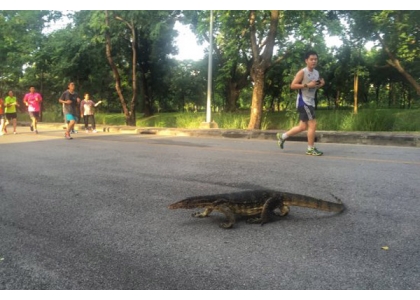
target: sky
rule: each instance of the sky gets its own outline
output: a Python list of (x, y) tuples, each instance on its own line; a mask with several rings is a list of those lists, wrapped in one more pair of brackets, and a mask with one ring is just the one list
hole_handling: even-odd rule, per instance
[(179, 54), (173, 57), (179, 60), (184, 60), (188, 59), (195, 60), (201, 60), (204, 56), (204, 50), (208, 48), (208, 43), (200, 45), (196, 42), (196, 38), (195, 36), (188, 27), (188, 25), (183, 25), (176, 21), (174, 28), (179, 31), (179, 35), (176, 40), (177, 45), (179, 50)]

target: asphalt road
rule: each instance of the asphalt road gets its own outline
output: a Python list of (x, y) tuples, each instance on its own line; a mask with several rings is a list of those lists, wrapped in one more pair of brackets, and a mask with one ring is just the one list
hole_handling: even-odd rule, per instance
[[(63, 139), (63, 130), (41, 131), (38, 136), (22, 128), (19, 135), (0, 136), (0, 290), (42, 289), (66, 290), (75, 289), (130, 289), (139, 290), (172, 289), (205, 290), (209, 289), (314, 290), (388, 290), (420, 290), (420, 241), (419, 236), (420, 152), (418, 148), (320, 143), (316, 146), (325, 153), (321, 158), (304, 155), (306, 145), (301, 142), (286, 142), (284, 151), (279, 149), (275, 141), (259, 140), (101, 133), (95, 134), (77, 133), (71, 141)], [(217, 212), (204, 219), (191, 218), (191, 210), (168, 210), (167, 205), (189, 196), (263, 188), (299, 193), (333, 201), (330, 192), (342, 199), (347, 210), (339, 215), (308, 209), (292, 207), (289, 215), (262, 226), (246, 223), (239, 217), (233, 229), (225, 230), (217, 226), (225, 217)]]

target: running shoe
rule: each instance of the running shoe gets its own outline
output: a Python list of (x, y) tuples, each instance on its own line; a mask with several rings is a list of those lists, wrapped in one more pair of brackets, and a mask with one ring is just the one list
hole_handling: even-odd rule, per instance
[(73, 139), (70, 135), (70, 134), (65, 133), (64, 135), (66, 139), (70, 140)]
[(319, 151), (317, 148), (313, 147), (313, 148), (307, 150), (306, 154), (309, 155), (315, 156), (319, 156), (323, 155), (323, 152)]
[(284, 144), (286, 140), (282, 138), (282, 134), (281, 133), (277, 133), (276, 138), (277, 136), (278, 142), (278, 144), (281, 149), (285, 148), (284, 147)]
[(30, 130), (33, 131), (34, 131), (33, 125), (30, 125)]

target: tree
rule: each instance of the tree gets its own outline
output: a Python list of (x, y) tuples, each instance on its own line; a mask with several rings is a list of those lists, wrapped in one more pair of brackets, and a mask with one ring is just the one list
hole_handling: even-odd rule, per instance
[[(153, 86), (159, 86), (158, 80), (164, 78), (165, 66), (168, 54), (174, 53), (174, 48), (171, 40), (176, 36), (173, 27), (178, 12), (174, 11), (107, 11), (100, 13), (96, 13), (96, 17), (92, 18), (91, 25), (106, 37), (102, 40), (100, 35), (96, 37), (98, 41), (102, 41), (106, 46), (106, 56), (115, 80), (115, 88), (125, 116), (127, 125), (136, 125), (136, 110), (139, 95), (142, 101), (140, 105), (145, 116), (153, 115)], [(128, 95), (132, 96), (128, 106), (126, 99)]]
[(251, 69), (251, 76), (254, 83), (251, 108), (251, 115), (248, 129), (261, 129), (262, 110), (264, 91), (265, 74), (267, 70), (272, 64), (273, 51), (279, 18), (280, 14), (279, 11), (273, 10), (270, 14), (268, 25), (268, 33), (266, 34), (266, 38), (261, 44), (257, 40), (256, 15), (257, 16), (256, 11), (251, 11), (249, 16), (250, 24), (250, 30), (251, 44), (253, 56), (253, 63)]
[[(252, 63), (250, 49), (250, 43), (248, 25), (248, 11), (216, 11), (213, 12), (213, 65), (215, 66), (213, 76), (215, 83), (215, 89), (214, 94), (218, 94), (223, 99), (225, 99), (224, 104), (225, 111), (232, 112), (236, 111), (239, 105), (238, 102), (241, 90), (250, 86), (249, 76)], [(197, 36), (200, 42), (206, 41), (209, 42), (209, 11), (183, 11), (182, 23), (190, 24), (192, 30)]]
[(351, 29), (355, 37), (369, 41), (378, 42), (388, 57), (387, 63), (398, 71), (416, 91), (420, 96), (420, 84), (411, 73), (419, 71), (419, 60), (420, 48), (419, 44), (420, 40), (420, 11), (415, 10), (407, 11), (394, 11), (352, 11), (346, 12)]
[(128, 27), (130, 34), (131, 45), (132, 55), (131, 63), (132, 73), (132, 96), (130, 104), (130, 109), (128, 109), (126, 101), (122, 92), (121, 79), (120, 73), (114, 60), (112, 54), (112, 48), (110, 28), (110, 15), (108, 11), (105, 11), (105, 23), (107, 28), (105, 32), (106, 48), (106, 56), (113, 73), (115, 81), (115, 87), (121, 103), (126, 120), (127, 125), (136, 126), (136, 118), (135, 109), (137, 97), (137, 74), (136, 70), (137, 62), (137, 55), (136, 32), (133, 17), (128, 20), (116, 15), (115, 19), (122, 21)]
[[(42, 10), (36, 11), (19, 11), (8, 10), (4, 11), (0, 11), (0, 58), (1, 62), (0, 67), (0, 85), (5, 89), (18, 88), (18, 83), (23, 76), (26, 68), (32, 68), (37, 52), (40, 50), (43, 39), (43, 35), (42, 31), (45, 26), (45, 23), (60, 16), (59, 12)], [(38, 85), (40, 83), (38, 79), (30, 84)]]

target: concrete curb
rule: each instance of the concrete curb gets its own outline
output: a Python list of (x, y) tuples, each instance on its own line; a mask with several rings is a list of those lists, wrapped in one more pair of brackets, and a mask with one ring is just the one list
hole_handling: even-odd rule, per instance
[[(142, 127), (122, 126), (111, 126), (97, 125), (97, 131), (104, 132), (126, 134), (140, 134), (149, 135), (172, 136), (212, 137), (218, 137), (240, 139), (252, 139), (277, 140), (276, 135), (278, 130), (259, 130), (213, 129), (193, 129), (171, 128)], [(326, 131), (316, 131), (316, 142), (321, 143), (334, 143), (355, 144), (370, 145), (393, 146), (420, 147), (420, 132), (348, 132)], [(45, 123), (42, 122), (38, 123), (39, 130), (45, 128), (51, 129), (64, 130), (65, 126), (61, 123)], [(289, 138), (290, 141), (306, 141), (306, 132), (305, 132)], [(84, 124), (76, 124), (75, 130), (84, 130)], [(18, 122), (18, 126), (29, 126), (29, 122)]]

